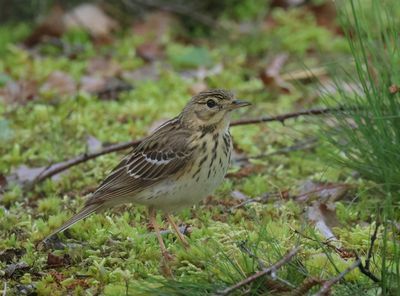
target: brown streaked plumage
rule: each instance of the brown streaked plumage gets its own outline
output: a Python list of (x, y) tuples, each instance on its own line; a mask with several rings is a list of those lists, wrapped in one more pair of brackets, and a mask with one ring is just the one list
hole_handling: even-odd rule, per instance
[[(179, 116), (168, 121), (146, 138), (126, 156), (122, 160), (104, 180), (86, 202), (82, 210), (44, 240), (64, 230), (93, 213), (120, 204), (130, 202), (148, 206), (152, 223), (155, 223), (155, 209), (164, 211), (173, 227), (177, 229), (170, 214), (177, 209), (195, 204), (212, 192), (222, 181), (228, 167), (232, 148), (232, 143), (229, 131), (230, 114), (233, 109), (249, 105), (246, 101), (235, 100), (231, 92), (218, 89), (199, 93), (190, 100)], [(158, 239), (164, 255), (166, 256), (166, 249), (155, 226)], [(178, 237), (186, 244), (183, 237), (179, 232)]]

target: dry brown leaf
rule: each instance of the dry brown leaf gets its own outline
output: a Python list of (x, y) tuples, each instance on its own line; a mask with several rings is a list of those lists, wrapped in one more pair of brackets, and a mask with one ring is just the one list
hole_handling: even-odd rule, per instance
[(21, 80), (16, 82), (14, 81), (8, 81), (4, 88), (0, 89), (0, 99), (7, 103), (14, 104), (24, 104), (29, 101), (34, 100), (37, 96), (38, 90), (38, 86), (36, 81), (30, 80)]
[(102, 77), (90, 76), (84, 76), (81, 78), (80, 85), (80, 89), (87, 92), (91, 93), (95, 93), (101, 91), (104, 87), (106, 83), (106, 78)]
[(260, 77), (263, 82), (263, 84), (267, 87), (287, 93), (292, 89), (292, 86), (283, 79), (281, 78), (280, 73), (283, 67), (289, 56), (285, 53), (281, 53), (274, 57), (268, 66), (261, 72)]
[(57, 267), (61, 267), (67, 265), (69, 265), (71, 261), (70, 256), (67, 254), (62, 255), (64, 256), (58, 256), (51, 253), (48, 253), (47, 262), (47, 266), (51, 268)]
[(335, 202), (343, 198), (349, 190), (350, 186), (346, 184), (319, 183), (308, 180), (301, 186), (299, 195), (295, 199), (296, 201), (303, 202), (308, 201), (313, 203), (307, 209), (307, 218), (314, 223), (319, 232), (324, 236), (326, 240), (338, 241), (332, 230), (333, 227), (340, 226), (336, 214)]
[(160, 74), (160, 70), (156, 64), (155, 63), (151, 63), (149, 64), (144, 66), (140, 68), (133, 71), (126, 71), (122, 73), (122, 77), (124, 80), (133, 81), (137, 81), (150, 80), (154, 81), (159, 79)]
[(90, 76), (84, 76), (81, 80), (80, 85), (80, 89), (89, 93), (97, 95), (100, 99), (105, 100), (114, 100), (118, 98), (120, 92), (127, 91), (132, 89), (131, 85), (119, 79), (115, 78), (111, 78)]
[(100, 90), (95, 93), (98, 97), (99, 99), (104, 100), (114, 100), (118, 99), (120, 93), (124, 91), (128, 91), (132, 89), (131, 85), (119, 79), (115, 78), (109, 78), (107, 79), (106, 79), (104, 87)]
[(250, 197), (243, 193), (239, 191), (236, 190), (231, 192), (231, 197), (236, 200), (241, 201), (247, 200), (251, 198)]
[(336, 7), (334, 1), (325, 1), (321, 4), (317, 5), (309, 5), (307, 6), (310, 11), (315, 15), (318, 26), (320, 26), (324, 27), (332, 32), (336, 34), (343, 35), (343, 31), (342, 30), (338, 24)]
[(142, 36), (147, 40), (145, 42), (137, 47), (136, 50), (137, 55), (145, 60), (145, 61), (150, 62), (162, 58), (164, 55), (164, 48), (163, 44), (166, 40), (171, 31), (172, 25), (176, 23), (176, 17), (170, 13), (166, 12), (158, 11), (159, 12), (154, 12), (147, 15), (144, 20), (139, 21), (134, 24), (132, 29), (134, 34)]
[(161, 58), (164, 56), (164, 50), (163, 46), (160, 45), (160, 43), (154, 42), (149, 41), (142, 44), (137, 47), (136, 50), (137, 55), (147, 62), (151, 62)]
[(325, 238), (327, 240), (337, 240), (337, 239), (333, 232), (331, 228), (339, 226), (339, 223), (336, 216), (335, 205), (332, 203), (324, 203), (319, 201), (315, 201), (312, 206), (308, 207), (307, 213), (308, 219), (314, 223), (316, 227)]
[(57, 38), (61, 37), (65, 30), (65, 25), (63, 20), (64, 12), (63, 8), (57, 4), (52, 7), (52, 8), (48, 16), (42, 20), (29, 36), (28, 36), (24, 42), (25, 46), (31, 47), (41, 42), (46, 38), (53, 37)]
[(164, 38), (170, 33), (172, 27), (177, 21), (176, 17), (172, 14), (167, 12), (157, 11), (147, 15), (144, 20), (139, 21), (134, 23), (132, 29), (134, 34), (150, 38), (147, 40), (151, 40), (156, 43), (162, 43)]
[(87, 69), (87, 72), (89, 76), (105, 77), (113, 77), (118, 76), (121, 72), (121, 67), (116, 61), (109, 58), (101, 57), (90, 58)]
[(116, 21), (107, 15), (101, 8), (94, 4), (85, 3), (76, 7), (64, 15), (63, 20), (66, 28), (69, 29), (77, 28), (82, 29), (88, 32), (91, 36), (97, 40), (106, 42), (111, 40), (112, 32), (117, 29), (118, 25)]
[(87, 32), (93, 37), (95, 41), (108, 43), (107, 42), (111, 41), (112, 33), (118, 26), (117, 22), (107, 15), (104, 12), (101, 8), (94, 4), (84, 3), (74, 8), (66, 13), (61, 6), (57, 4), (52, 7), (51, 12), (38, 25), (33, 32), (24, 42), (26, 46), (31, 47), (41, 42), (47, 38), (52, 37), (59, 38), (69, 29), (74, 29), (78, 28)]
[(43, 85), (41, 86), (40, 90), (45, 92), (48, 91), (53, 91), (60, 95), (70, 95), (75, 93), (77, 89), (77, 88), (76, 84), (73, 78), (68, 74), (64, 72), (60, 71), (53, 71), (48, 77)]

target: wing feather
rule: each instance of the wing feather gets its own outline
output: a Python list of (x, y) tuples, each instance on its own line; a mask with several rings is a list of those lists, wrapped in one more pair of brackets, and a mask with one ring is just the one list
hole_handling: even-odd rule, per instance
[(169, 124), (165, 124), (154, 133), (147, 138), (119, 163), (119, 164), (105, 179), (98, 188), (88, 200), (86, 205), (96, 204), (114, 200), (116, 201), (120, 198), (128, 197), (133, 198), (135, 194), (158, 182), (159, 182), (175, 174), (189, 164), (192, 159), (193, 149), (190, 148), (191, 133), (187, 130), (178, 127), (179, 121), (172, 119)]

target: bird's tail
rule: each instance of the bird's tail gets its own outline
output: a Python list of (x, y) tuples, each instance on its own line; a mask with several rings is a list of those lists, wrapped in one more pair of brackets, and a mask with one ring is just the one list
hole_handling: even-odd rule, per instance
[(66, 222), (60, 227), (53, 232), (43, 240), (44, 243), (49, 240), (52, 236), (67, 229), (79, 221), (87, 217), (101, 208), (102, 208), (103, 204), (93, 204), (86, 206), (80, 211)]

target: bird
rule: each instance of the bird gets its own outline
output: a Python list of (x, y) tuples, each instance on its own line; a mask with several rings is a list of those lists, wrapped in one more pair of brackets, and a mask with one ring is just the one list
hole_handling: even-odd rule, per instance
[(192, 206), (211, 194), (222, 183), (230, 163), (232, 151), (232, 140), (229, 128), (232, 111), (241, 107), (250, 106), (249, 102), (235, 98), (234, 94), (230, 91), (222, 89), (214, 89), (201, 92), (191, 98), (178, 116), (164, 123), (138, 145), (132, 149), (106, 177), (89, 197), (80, 211), (42, 241), (45, 242), (58, 233), (67, 229), (79, 221), (91, 215), (121, 204), (130, 203), (147, 206), (148, 210), (150, 223), (155, 231), (163, 257), (167, 260), (171, 258), (162, 239), (159, 226), (156, 221), (156, 215), (158, 210), (162, 211), (175, 231), (179, 239), (185, 247), (190, 246), (174, 221), (172, 214), (183, 208)]

